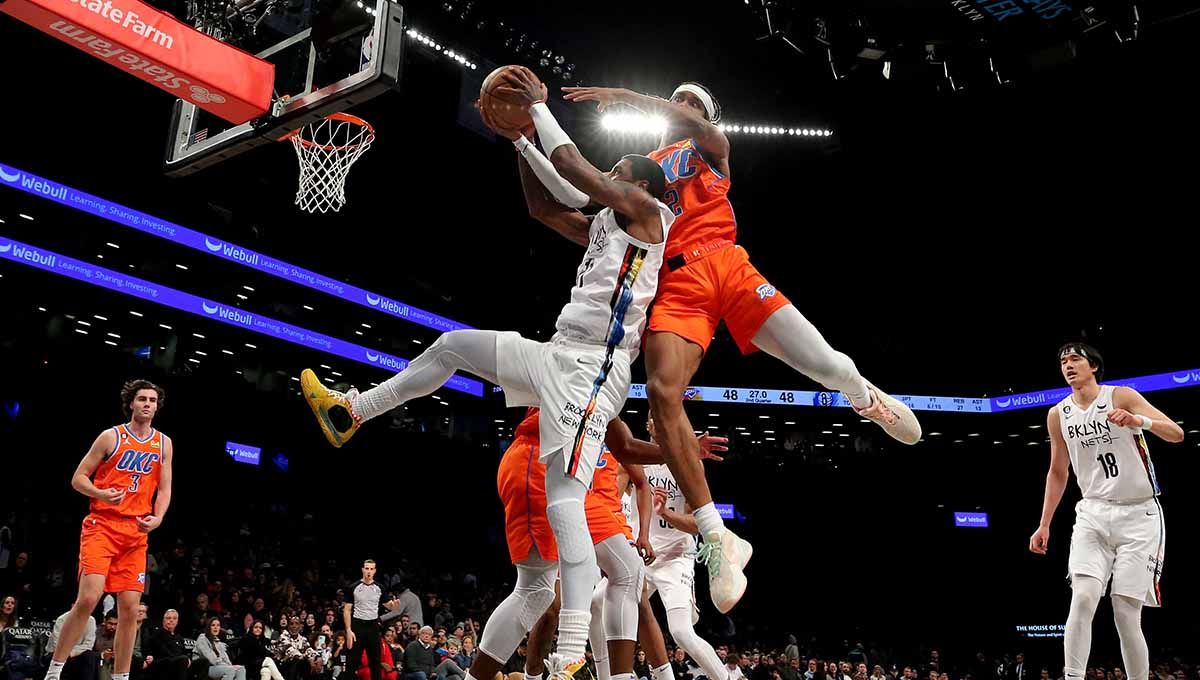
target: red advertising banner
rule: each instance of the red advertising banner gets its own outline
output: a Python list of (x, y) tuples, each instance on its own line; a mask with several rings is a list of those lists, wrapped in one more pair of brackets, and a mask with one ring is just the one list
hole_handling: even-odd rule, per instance
[(274, 65), (197, 31), (171, 16), (137, 0), (2, 0), (0, 11), (136, 76), (177, 97), (186, 100), (232, 123), (239, 124), (265, 114), (269, 108), (274, 79)]

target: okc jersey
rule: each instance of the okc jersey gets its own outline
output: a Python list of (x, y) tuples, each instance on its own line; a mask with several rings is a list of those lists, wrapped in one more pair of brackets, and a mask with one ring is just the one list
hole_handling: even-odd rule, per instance
[(598, 543), (614, 535), (623, 534), (632, 541), (631, 532), (621, 508), (620, 492), (617, 487), (619, 468), (619, 463), (608, 448), (604, 447), (596, 463), (590, 488), (585, 498), (585, 513), (593, 544)]
[(91, 513), (98, 515), (116, 515), (126, 517), (141, 517), (152, 514), (154, 496), (158, 486), (165, 444), (170, 439), (152, 427), (147, 439), (138, 439), (126, 425), (112, 427), (117, 437), (117, 444), (112, 452), (102, 461), (93, 474), (93, 482), (99, 489), (116, 488), (126, 488), (126, 494), (120, 505), (112, 505), (94, 497), (90, 502)]
[[(695, 555), (695, 537), (677, 529), (668, 524), (665, 519), (659, 517), (650, 521), (650, 542), (656, 554), (663, 559), (684, 556), (691, 557)], [(686, 501), (672, 473), (666, 464), (644, 465), (644, 471), (649, 482), (653, 487), (665, 489), (667, 493), (666, 507), (681, 514), (686, 512)]]
[(667, 257), (686, 253), (697, 246), (717, 241), (735, 242), (736, 238), (736, 222), (732, 206), (727, 197), (730, 186), (729, 178), (721, 174), (703, 158), (694, 141), (689, 138), (666, 146), (647, 154), (664, 169), (668, 186), (664, 200), (678, 218), (677, 227), (668, 248)]
[(639, 347), (649, 305), (657, 292), (659, 272), (669, 229), (674, 219), (671, 210), (661, 202), (657, 202), (663, 231), (663, 243), (647, 244), (633, 238), (618, 225), (615, 212), (607, 207), (594, 217), (589, 228), (589, 245), (579, 266), (569, 302), (563, 309), (556, 323), (558, 334), (566, 338), (584, 343), (635, 350)]
[(1120, 427), (1108, 421), (1107, 416), (1114, 409), (1113, 398), (1114, 387), (1105, 385), (1088, 409), (1082, 409), (1068, 396), (1057, 405), (1062, 435), (1066, 442), (1071, 462), (1084, 498), (1117, 502), (1152, 498), (1160, 493), (1142, 428)]

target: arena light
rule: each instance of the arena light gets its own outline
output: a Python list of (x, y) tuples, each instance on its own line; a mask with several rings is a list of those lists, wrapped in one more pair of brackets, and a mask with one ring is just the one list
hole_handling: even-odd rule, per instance
[(828, 137), (833, 135), (832, 130), (826, 128), (796, 127), (760, 124), (725, 122), (717, 125), (718, 128), (728, 135), (753, 135), (807, 137)]
[(411, 28), (406, 31), (406, 35), (411, 39), (421, 44), (455, 62), (461, 66), (473, 70), (477, 70), (478, 66), (475, 62), (460, 52), (449, 48), (443, 45), (431, 37), (415, 29)]
[(602, 128), (612, 133), (631, 134), (661, 135), (666, 131), (667, 123), (664, 118), (637, 113), (615, 113), (603, 115), (601, 119)]

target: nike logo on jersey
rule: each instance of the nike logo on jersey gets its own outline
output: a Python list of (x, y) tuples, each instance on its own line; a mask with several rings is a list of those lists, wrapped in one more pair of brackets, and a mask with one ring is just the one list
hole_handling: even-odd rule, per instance
[(1107, 404), (1101, 404), (1103, 405), (1098, 405), (1097, 408), (1099, 410), (1103, 410), (1107, 408)]

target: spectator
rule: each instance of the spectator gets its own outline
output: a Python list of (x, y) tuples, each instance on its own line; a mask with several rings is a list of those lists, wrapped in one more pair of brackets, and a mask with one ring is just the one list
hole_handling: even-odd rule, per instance
[(467, 635), (462, 638), (462, 648), (456, 660), (459, 666), (465, 670), (469, 670), (475, 659), (477, 652), (474, 639), (471, 635)]
[(403, 666), (404, 673), (401, 680), (432, 680), (437, 656), (433, 644), (433, 629), (427, 625), (419, 629), (418, 640), (414, 643), (406, 645)]
[(400, 583), (398, 587), (394, 587), (396, 591), (393, 595), (393, 599), (398, 599), (400, 603), (399, 607), (393, 611), (409, 617), (410, 624), (416, 624), (419, 629), (424, 623), (423, 611), (420, 599), (406, 584)]
[[(821, 673), (818, 673), (818, 660), (814, 658), (810, 658), (807, 664), (807, 668), (801, 676), (806, 680), (823, 680), (825, 674)], [(911, 678), (906, 678), (906, 680), (914, 680)]]
[(338, 617), (333, 609), (327, 609), (324, 615), (323, 624), (330, 626), (331, 630), (335, 631), (339, 629)]
[(400, 644), (399, 639), (396, 633), (396, 628), (390, 627), (384, 631), (383, 638), (389, 649), (393, 660), (393, 666), (398, 665), (403, 658), (404, 650), (404, 646)]
[[(852, 680), (846, 671), (850, 668), (848, 662), (844, 662), (840, 665), (836, 662), (831, 661), (827, 666), (826, 673), (826, 680)], [(935, 678), (930, 680), (937, 680)]]
[(447, 680), (447, 678), (461, 678), (465, 680), (466, 676), (466, 672), (457, 662), (457, 658), (461, 650), (461, 643), (456, 638), (448, 638), (443, 648), (438, 650), (440, 662), (435, 669), (435, 674), (439, 680)]
[(7, 595), (0, 602), (0, 633), (8, 628), (18, 626), (18, 602), (15, 596)]
[(256, 678), (260, 680), (284, 680), (271, 654), (265, 623), (260, 620), (256, 620), (251, 624), (247, 633), (239, 640), (237, 659), (239, 664), (245, 666), (247, 676), (252, 680)]
[(784, 650), (784, 654), (788, 659), (789, 665), (792, 660), (798, 660), (800, 656), (797, 637), (793, 634), (789, 634), (787, 637), (787, 644)]
[(886, 680), (886, 676), (882, 666), (877, 663), (873, 668), (870, 676), (870, 680)]
[(213, 680), (246, 680), (246, 670), (245, 666), (233, 663), (229, 655), (226, 643), (221, 640), (221, 621), (219, 616), (213, 615), (207, 622), (203, 633), (197, 638), (194, 649), (198, 656), (208, 662), (209, 666), (207, 676)]
[(644, 650), (638, 649), (635, 657), (634, 674), (638, 680), (650, 680), (651, 675), (649, 666), (646, 660), (646, 655)]
[(117, 613), (114, 608), (104, 615), (102, 625), (97, 635), (93, 649), (97, 654), (100, 662), (99, 673), (100, 680), (111, 680), (114, 663), (113, 659), (114, 653), (115, 636), (117, 628)]
[(303, 678), (310, 678), (317, 666), (317, 655), (303, 634), (303, 623), (299, 616), (294, 615), (288, 621), (288, 629), (281, 633), (278, 640), (275, 644), (274, 655), (286, 680), (297, 680)]
[(525, 672), (527, 659), (527, 642), (523, 639), (505, 664), (503, 672), (505, 676), (511, 677), (515, 674), (523, 676)]
[(799, 657), (793, 658), (788, 657), (786, 654), (781, 655), (778, 663), (781, 680), (801, 680), (802, 674), (800, 665), (801, 661)]
[(185, 680), (191, 661), (191, 655), (186, 649), (182, 638), (177, 632), (179, 617), (177, 610), (168, 609), (164, 614), (161, 628), (151, 634), (146, 646), (147, 658), (153, 657), (149, 669), (154, 680)]
[(209, 599), (207, 593), (198, 593), (195, 598), (193, 609), (189, 616), (188, 625), (183, 633), (187, 635), (200, 635), (204, 634), (207, 623), (216, 613), (209, 608)]
[(408, 629), (401, 635), (401, 643), (406, 649), (411, 643), (418, 641), (420, 627), (417, 623), (413, 622), (408, 624)]
[(341, 674), (348, 664), (348, 656), (349, 652), (346, 647), (346, 636), (345, 631), (337, 631), (334, 635), (329, 654), (329, 660), (326, 667), (331, 678), (338, 678)]
[[(780, 680), (780, 676), (776, 668), (774, 658), (769, 654), (764, 655), (760, 655), (758, 663), (754, 667), (750, 675), (751, 680)], [(863, 680), (867, 680), (864, 676)]]
[(686, 653), (684, 649), (680, 647), (675, 649), (674, 654), (670, 661), (675, 680), (692, 680), (693, 677), (686, 659)]
[(1114, 680), (1126, 680), (1126, 677), (1123, 668), (1119, 667), (1114, 667), (1112, 670)]
[(26, 550), (17, 553), (11, 566), (7, 569), (0, 573), (0, 578), (4, 579), (0, 584), (0, 592), (6, 592), (18, 597), (29, 599), (33, 592), (35, 579), (30, 566), (30, 555)]
[[(84, 633), (82, 637), (71, 649), (62, 671), (61, 680), (96, 680), (98, 667), (97, 657), (94, 648), (96, 641), (97, 628), (94, 616), (87, 616)], [(60, 638), (63, 625), (70, 614), (70, 610), (59, 616), (56, 620), (46, 648), (47, 656), (52, 655), (60, 642), (65, 643)]]
[(847, 661), (852, 664), (867, 664), (868, 660), (864, 644), (860, 641), (856, 641), (855, 645), (847, 654)]
[[(738, 664), (740, 657), (736, 654), (727, 654), (726, 663), (726, 669), (728, 673), (728, 680), (744, 680), (745, 677), (742, 670)], [(673, 659), (672, 664), (673, 669), (676, 667)], [(677, 654), (683, 650), (676, 649)], [(676, 673), (676, 679), (680, 676)]]
[(440, 627), (449, 628), (454, 625), (455, 619), (453, 612), (451, 610), (451, 603), (447, 600), (442, 599), (440, 609), (435, 616), (435, 626)]
[(131, 677), (136, 678), (146, 671), (154, 658), (146, 656), (145, 645), (150, 632), (143, 627), (148, 616), (148, 607), (144, 604), (139, 604), (137, 609), (136, 624), (131, 661)]
[(309, 612), (305, 617), (304, 621), (305, 621), (304, 631), (310, 635), (317, 633), (317, 623), (315, 614)]

